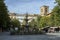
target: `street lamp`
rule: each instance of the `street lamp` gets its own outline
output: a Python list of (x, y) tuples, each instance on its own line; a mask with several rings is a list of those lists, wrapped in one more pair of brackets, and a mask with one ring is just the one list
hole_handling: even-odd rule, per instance
[(26, 14), (25, 18), (26, 16), (25, 20), (26, 24), (25, 24), (28, 29), (28, 13), (26, 13)]

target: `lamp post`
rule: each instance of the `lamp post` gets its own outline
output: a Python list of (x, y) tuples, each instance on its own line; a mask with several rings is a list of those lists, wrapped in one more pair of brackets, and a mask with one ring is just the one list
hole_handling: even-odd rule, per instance
[(29, 21), (28, 17), (28, 13), (26, 13), (25, 19), (26, 25), (25, 23), (26, 31), (30, 32), (29, 31), (29, 26), (28, 21)]
[(25, 18), (26, 16), (25, 20), (26, 24), (25, 24), (27, 28), (28, 26), (28, 13), (26, 13), (26, 14)]

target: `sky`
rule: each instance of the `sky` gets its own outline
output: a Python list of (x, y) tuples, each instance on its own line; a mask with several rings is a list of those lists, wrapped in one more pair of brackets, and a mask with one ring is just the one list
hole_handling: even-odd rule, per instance
[(21, 14), (23, 14), (27, 12), (31, 14), (39, 14), (40, 12), (40, 7), (44, 5), (49, 6), (49, 12), (51, 12), (51, 11), (54, 7), (55, 6), (54, 2), (56, 1), (53, 0), (5, 0), (6, 5), (8, 8), (9, 12)]

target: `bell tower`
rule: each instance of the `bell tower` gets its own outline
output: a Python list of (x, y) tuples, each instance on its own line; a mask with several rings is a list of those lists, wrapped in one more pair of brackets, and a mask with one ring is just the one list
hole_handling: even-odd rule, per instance
[(40, 12), (41, 16), (44, 16), (48, 14), (49, 12), (49, 7), (47, 6), (42, 6), (40, 9), (41, 14)]

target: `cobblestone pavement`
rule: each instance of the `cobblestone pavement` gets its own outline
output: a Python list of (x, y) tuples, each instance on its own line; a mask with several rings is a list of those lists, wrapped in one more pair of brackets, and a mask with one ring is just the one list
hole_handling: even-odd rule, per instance
[(7, 33), (2, 32), (4, 33), (0, 33), (0, 40), (60, 40), (60, 35), (48, 35), (50, 34), (46, 35), (9, 35), (8, 31)]

